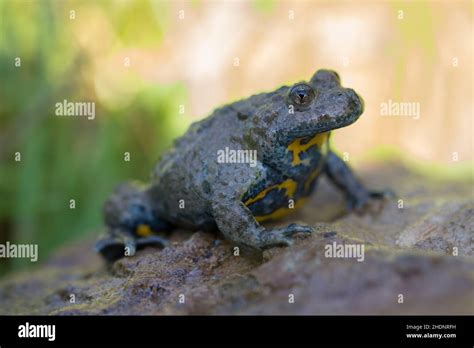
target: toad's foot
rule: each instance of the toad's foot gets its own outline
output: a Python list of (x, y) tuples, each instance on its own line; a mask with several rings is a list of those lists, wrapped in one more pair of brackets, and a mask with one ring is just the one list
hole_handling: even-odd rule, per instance
[(149, 246), (153, 246), (164, 247), (169, 245), (169, 241), (166, 239), (156, 235), (138, 238), (132, 236), (125, 232), (115, 230), (106, 237), (98, 241), (95, 245), (95, 250), (101, 253), (104, 258), (109, 262), (113, 262), (125, 256), (133, 256), (137, 251)]
[[(349, 211), (354, 211), (360, 214), (369, 211), (374, 212), (378, 212), (384, 205), (379, 203), (382, 199), (382, 203), (388, 198), (392, 198), (396, 196), (391, 190), (387, 189), (379, 191), (374, 191), (366, 189), (356, 177), (346, 163), (333, 152), (329, 152), (325, 167), (325, 171), (331, 181), (346, 195), (347, 201), (347, 207)], [(374, 204), (378, 200), (379, 204)], [(374, 208), (378, 206), (378, 210)]]
[[(349, 196), (347, 200), (347, 208), (349, 211), (353, 211), (359, 214), (367, 213), (365, 212), (370, 211), (374, 211), (379, 212), (386, 200), (395, 198), (396, 194), (392, 190), (388, 189), (378, 190), (373, 190), (367, 191), (363, 189), (358, 191), (356, 195)], [(377, 209), (373, 207), (379, 207)]]
[(270, 229), (266, 229), (261, 232), (260, 238), (259, 249), (266, 249), (277, 246), (289, 246), (293, 244), (293, 239), (292, 237), (296, 234), (311, 234), (315, 229), (309, 226), (294, 223), (284, 227)]

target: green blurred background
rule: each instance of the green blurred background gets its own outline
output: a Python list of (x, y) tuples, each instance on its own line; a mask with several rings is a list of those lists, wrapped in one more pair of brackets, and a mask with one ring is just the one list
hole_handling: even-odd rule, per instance
[[(337, 132), (334, 139), (340, 152), (349, 152), (355, 161), (369, 153), (401, 153), (414, 163), (441, 171), (461, 166), (463, 175), (472, 175), (472, 2), (375, 2), (257, 1), (143, 1), (120, 0), (98, 1), (0, 1), (0, 242), (39, 243), (41, 261), (60, 245), (102, 231), (101, 208), (104, 200), (118, 182), (133, 179), (147, 181), (154, 163), (165, 148), (195, 120), (208, 114), (219, 105), (264, 90), (271, 90), (282, 84), (310, 78), (317, 68), (337, 69), (346, 85), (355, 88), (365, 99), (366, 113), (357, 124)], [(420, 102), (422, 113), (420, 120), (379, 117), (380, 104), (388, 99)], [(96, 116), (94, 120), (55, 116), (55, 103), (64, 101), (95, 102)], [(0, 272), (31, 264), (26, 260), (0, 260)], [(76, 199), (76, 209), (69, 209), (69, 199)], [(131, 162), (124, 161), (124, 152), (131, 153)], [(14, 161), (16, 151), (21, 153), (21, 162)], [(459, 161), (453, 162), (453, 152), (458, 153)], [(17, 58), (21, 58), (21, 66), (14, 66)]]
[[(153, 165), (161, 151), (168, 146), (176, 135), (183, 132), (190, 121), (182, 117), (175, 117), (178, 113), (177, 105), (186, 101), (186, 88), (180, 83), (162, 85), (138, 81), (131, 73), (123, 79), (122, 83), (131, 85), (127, 103), (114, 107), (113, 100), (106, 105), (95, 93), (93, 64), (91, 54), (74, 41), (69, 10), (72, 5), (79, 14), (83, 8), (92, 7), (106, 15), (117, 36), (115, 51), (129, 45), (140, 46), (159, 46), (164, 33), (163, 24), (150, 17), (150, 2), (140, 1), (117, 9), (112, 1), (97, 3), (93, 1), (70, 2), (50, 1), (26, 2), (0, 1), (1, 22), (0, 61), (1, 99), (0, 108), (1, 145), (0, 214), (0, 240), (21, 243), (39, 243), (41, 261), (59, 245), (89, 233), (96, 233), (101, 224), (101, 208), (104, 200), (116, 184), (130, 178), (147, 181)], [(55, 117), (55, 103), (65, 100), (96, 102), (96, 119)], [(11, 267), (28, 265), (28, 260), (0, 260), (1, 272)], [(21, 57), (21, 68), (12, 64), (13, 57)], [(76, 209), (69, 209), (69, 199), (76, 199)], [(13, 161), (16, 151), (21, 152), (21, 162)], [(131, 162), (124, 161), (124, 152), (130, 152)], [(167, 3), (159, 3), (163, 11), (167, 10)], [(99, 31), (95, 38), (100, 44), (101, 36)], [(139, 38), (131, 33), (140, 33)]]

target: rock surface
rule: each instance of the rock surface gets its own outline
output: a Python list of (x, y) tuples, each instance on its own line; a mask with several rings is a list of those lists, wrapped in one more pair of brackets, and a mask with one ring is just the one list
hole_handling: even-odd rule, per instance
[[(308, 238), (298, 237), (293, 247), (269, 249), (259, 256), (243, 252), (234, 257), (233, 246), (219, 236), (201, 232), (176, 231), (172, 236), (173, 244), (162, 250), (148, 248), (133, 257), (122, 259), (109, 268), (92, 252), (92, 240), (60, 249), (49, 261), (30, 271), (11, 275), (0, 282), (0, 314), (42, 314), (65, 315), (90, 314), (384, 314), (474, 314), (474, 260), (473, 256), (474, 216), (473, 183), (441, 180), (420, 176), (395, 163), (367, 166), (365, 171), (358, 171), (367, 186), (375, 188), (391, 187), (400, 198), (389, 200), (380, 210), (363, 215), (345, 214), (342, 196), (326, 182), (321, 182), (319, 193), (300, 210), (280, 224), (298, 220), (315, 226), (318, 232)], [(325, 256), (326, 245), (345, 244), (364, 245), (365, 254), (362, 261), (352, 258), (330, 258)], [(70, 302), (71, 294), (75, 295), (75, 303)]]

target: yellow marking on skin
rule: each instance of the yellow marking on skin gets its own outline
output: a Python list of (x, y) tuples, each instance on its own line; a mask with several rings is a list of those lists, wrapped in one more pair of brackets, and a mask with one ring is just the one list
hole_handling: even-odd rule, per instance
[[(324, 163), (323, 159), (314, 171), (312, 171), (304, 183), (304, 191), (308, 191), (309, 187), (314, 180), (319, 176), (323, 168)], [(329, 143), (326, 138), (326, 141), (321, 145), (320, 146), (320, 150), (322, 157), (326, 156), (329, 151)], [(328, 137), (329, 136), (329, 132), (327, 132)], [(327, 133), (322, 133), (325, 134)]]
[(141, 224), (137, 226), (136, 230), (136, 234), (141, 237), (147, 237), (151, 235), (152, 233), (152, 232), (151, 228), (147, 225), (143, 224)]
[(292, 179), (288, 179), (279, 184), (273, 185), (265, 189), (258, 193), (255, 197), (251, 198), (243, 203), (247, 206), (251, 204), (264, 198), (269, 191), (276, 189), (283, 189), (287, 190), (285, 195), (290, 198), (291, 197), (292, 197), (295, 192), (297, 187), (297, 183), (293, 180)]
[(263, 222), (273, 220), (277, 220), (282, 218), (292, 213), (302, 206), (303, 206), (304, 203), (306, 199), (304, 198), (300, 198), (295, 204), (294, 208), (284, 207), (279, 208), (270, 214), (264, 215), (255, 216), (256, 221), (260, 223)]
[[(314, 171), (312, 171), (304, 183), (304, 191), (307, 191), (312, 182), (319, 176), (323, 168), (324, 163), (323, 159)], [(326, 143), (322, 148), (321, 152), (324, 157), (327, 153), (329, 149), (329, 148)]]
[[(292, 166), (300, 164), (302, 162), (299, 156), (301, 152), (304, 152), (312, 146), (317, 145), (320, 149), (322, 156), (324, 156), (328, 153), (329, 149), (328, 141), (330, 133), (329, 131), (327, 132), (318, 134), (311, 139), (305, 144), (300, 143), (306, 138), (299, 138), (294, 141), (287, 147), (293, 154)], [(291, 199), (296, 191), (298, 184), (292, 179), (288, 179), (279, 184), (273, 185), (259, 192), (255, 197), (251, 198), (243, 203), (247, 206), (253, 203), (261, 200), (271, 191), (275, 189), (285, 189), (286, 191), (285, 196), (289, 199)], [(263, 215), (255, 216), (256, 222), (261, 222), (280, 219), (293, 212), (304, 204), (305, 198), (300, 198), (295, 204), (294, 208), (285, 207), (281, 207), (269, 214)], [(325, 161), (321, 161), (317, 168), (311, 173), (304, 183), (305, 191), (309, 188), (311, 182), (317, 178), (321, 171)]]
[[(286, 192), (285, 195), (289, 199), (291, 199), (296, 191), (297, 187), (297, 183), (291, 179), (287, 179), (281, 183), (274, 185), (267, 188), (258, 193), (255, 197), (251, 198), (244, 202), (246, 206), (263, 199), (271, 190), (280, 189), (285, 189)], [(279, 208), (271, 213), (266, 215), (255, 216), (255, 219), (260, 222), (279, 219), (287, 215), (301, 205), (302, 201), (300, 200), (295, 203), (295, 208), (283, 207)]]
[(291, 152), (293, 156), (292, 163), (293, 166), (298, 165), (302, 163), (300, 156), (301, 153), (306, 151), (312, 146), (316, 145), (320, 147), (327, 142), (330, 133), (329, 131), (323, 133), (317, 134), (306, 143), (304, 144), (300, 143), (306, 138), (298, 138), (288, 145), (287, 149)]

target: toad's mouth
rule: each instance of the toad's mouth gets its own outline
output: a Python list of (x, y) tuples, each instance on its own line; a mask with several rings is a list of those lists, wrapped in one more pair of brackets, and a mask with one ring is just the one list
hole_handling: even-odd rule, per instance
[(321, 116), (321, 121), (315, 126), (317, 127), (313, 130), (317, 133), (315, 134), (329, 131), (348, 126), (357, 121), (362, 113), (357, 110), (345, 116), (335, 117)]
[(324, 114), (317, 117), (315, 122), (309, 122), (294, 129), (288, 132), (288, 138), (292, 139), (306, 137), (311, 137), (315, 135), (351, 125), (352, 123), (356, 122), (361, 115), (363, 111), (363, 103), (361, 103), (361, 106), (354, 109), (346, 115), (342, 116), (335, 117)]

